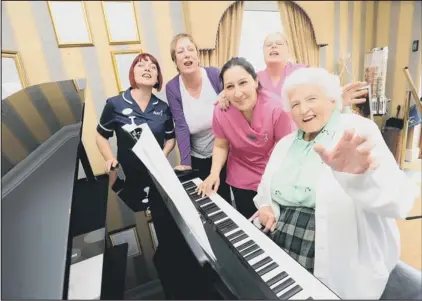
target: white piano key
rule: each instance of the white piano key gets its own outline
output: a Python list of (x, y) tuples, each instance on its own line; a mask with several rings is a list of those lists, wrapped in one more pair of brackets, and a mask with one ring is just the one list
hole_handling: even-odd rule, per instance
[[(286, 288), (282, 290), (276, 294), (277, 296), (278, 297), (279, 297), (286, 292), (296, 285), (297, 285), (296, 281), (295, 283), (291, 284)], [(282, 279), (284, 280), (279, 283), (279, 284), (285, 281), (287, 281), (288, 278), (284, 278), (286, 279)], [(276, 285), (278, 285), (277, 283)]]
[(245, 242), (252, 240), (248, 237), (232, 245), (236, 248), (244, 243), (247, 243)]
[(278, 267), (266, 274), (261, 277), (262, 278), (264, 282), (266, 282), (274, 277), (284, 271), (280, 266)]
[(254, 258), (247, 262), (251, 265), (251, 266), (256, 263), (268, 256), (266, 253), (262, 253), (264, 254), (258, 255), (258, 256)]
[(301, 291), (289, 299), (292, 300), (305, 300), (309, 298), (310, 297), (311, 297), (308, 292), (306, 292), (303, 288), (302, 291)]

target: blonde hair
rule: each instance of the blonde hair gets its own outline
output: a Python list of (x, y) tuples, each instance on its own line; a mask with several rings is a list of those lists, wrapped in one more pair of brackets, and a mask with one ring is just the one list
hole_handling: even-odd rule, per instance
[(198, 47), (193, 38), (190, 34), (184, 33), (180, 33), (176, 35), (175, 35), (172, 40), (170, 44), (170, 52), (171, 58), (174, 63), (176, 62), (176, 46), (179, 40), (183, 38), (187, 38), (191, 43), (193, 43), (197, 51), (198, 51)]
[(263, 47), (265, 47), (265, 44), (269, 36), (277, 34), (278, 35), (279, 35), (285, 40), (287, 48), (289, 53), (289, 57), (287, 61), (288, 62), (295, 63), (296, 61), (296, 60), (293, 55), (291, 51), (289, 40), (287, 36), (284, 32), (278, 31), (277, 32), (273, 32), (268, 34), (265, 38), (264, 40)]

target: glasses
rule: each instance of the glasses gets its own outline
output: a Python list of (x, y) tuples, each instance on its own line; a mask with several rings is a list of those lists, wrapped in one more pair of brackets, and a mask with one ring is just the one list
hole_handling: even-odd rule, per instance
[(266, 48), (267, 47), (271, 47), (275, 42), (275, 45), (280, 46), (288, 45), (287, 44), (287, 42), (279, 40), (277, 41), (270, 41), (265, 43)]

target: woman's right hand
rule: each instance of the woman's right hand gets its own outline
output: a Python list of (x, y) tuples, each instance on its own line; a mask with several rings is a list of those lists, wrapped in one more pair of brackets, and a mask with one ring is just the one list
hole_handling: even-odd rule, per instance
[(276, 225), (276, 221), (274, 213), (271, 206), (262, 206), (249, 220), (249, 221), (253, 221), (254, 219), (258, 217), (261, 224), (266, 226), (265, 227), (264, 232), (273, 231)]
[(114, 168), (118, 165), (118, 161), (114, 158), (111, 159), (106, 161), (105, 165), (106, 173), (110, 173), (111, 169), (112, 171), (112, 167)]

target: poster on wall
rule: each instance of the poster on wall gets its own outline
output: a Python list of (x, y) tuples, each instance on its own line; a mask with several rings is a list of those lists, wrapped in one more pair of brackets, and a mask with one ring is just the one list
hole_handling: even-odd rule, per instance
[(136, 56), (143, 52), (140, 50), (125, 50), (121, 51), (113, 51), (111, 52), (114, 70), (117, 86), (119, 92), (123, 92), (130, 87), (129, 78), (129, 70), (132, 63)]
[(112, 232), (109, 235), (113, 246), (126, 243), (128, 244), (128, 257), (132, 257), (137, 256), (142, 254), (140, 243), (138, 237), (135, 224), (134, 226), (127, 227), (123, 229)]
[(140, 43), (138, 27), (135, 10), (135, 7), (133, 1), (102, 1), (102, 6), (107, 30), (109, 42), (111, 45), (124, 44), (129, 44)]
[(7, 51), (2, 53), (2, 100), (13, 94), (23, 89), (27, 86), (25, 76), (18, 52)]
[(48, 1), (48, 6), (57, 41), (59, 47), (89, 46), (93, 45), (91, 33), (89, 27), (84, 1)]

